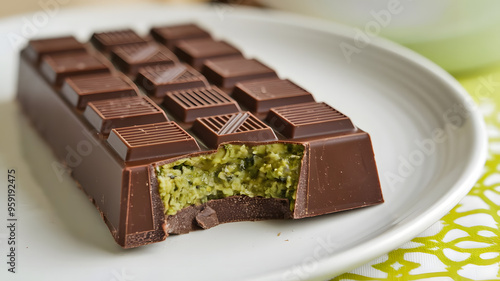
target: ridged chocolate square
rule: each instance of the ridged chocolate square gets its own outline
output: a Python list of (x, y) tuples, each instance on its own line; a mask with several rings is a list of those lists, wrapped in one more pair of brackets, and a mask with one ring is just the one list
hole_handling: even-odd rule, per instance
[(203, 75), (188, 65), (186, 64), (176, 64), (174, 65), (168, 65), (148, 66), (140, 69), (135, 81), (140, 86), (141, 86), (148, 95), (156, 97), (164, 97), (167, 91), (174, 91), (186, 89), (204, 87), (208, 86), (208, 83)]
[(266, 121), (269, 124), (276, 130), (288, 138), (298, 138), (315, 136), (347, 132), (356, 130), (350, 119), (346, 116), (325, 103), (320, 103), (312, 102), (272, 108), (269, 112)]
[(259, 113), (268, 112), (270, 108), (278, 106), (309, 102), (314, 102), (314, 98), (310, 93), (288, 80), (272, 79), (268, 79), (264, 80), (260, 80), (237, 83), (233, 91), (232, 97), (250, 110)]
[(225, 114), (239, 112), (240, 108), (238, 104), (221, 90), (216, 87), (212, 87), (210, 88), (201, 88), (182, 90), (181, 91), (167, 92), (163, 105), (172, 114), (183, 122), (193, 122), (196, 118), (214, 115)]
[(103, 135), (107, 135), (114, 128), (126, 127), (130, 126), (162, 122), (169, 121), (162, 109), (158, 107), (155, 103), (145, 96), (137, 96), (135, 97), (130, 97), (90, 102), (83, 113), (85, 117), (93, 127)]
[(184, 40), (177, 43), (174, 53), (178, 56), (179, 59), (186, 62), (198, 70), (202, 67), (204, 62), (208, 59), (213, 59), (223, 57), (232, 57), (237, 56), (241, 57), (242, 55), (240, 51), (228, 43), (224, 41), (217, 41), (209, 38), (207, 39)]
[(181, 40), (201, 38), (211, 38), (210, 34), (198, 26), (194, 24), (184, 24), (180, 25), (177, 25), (161, 27), (156, 27), (151, 29), (151, 34), (154, 39), (163, 44), (166, 45), (169, 49), (174, 50), (176, 43)]
[(85, 48), (83, 44), (78, 41), (72, 36), (66, 36), (62, 37), (58, 37), (43, 39), (34, 40), (30, 40), (28, 45), (25, 50), (26, 56), (32, 61), (36, 63), (40, 63), (42, 55), (54, 54), (58, 53), (79, 52), (84, 52)]
[(241, 112), (239, 113), (213, 116), (198, 118), (195, 121), (192, 128), (193, 132), (209, 147), (213, 148), (217, 148), (220, 143), (231, 141), (271, 141), (278, 140), (272, 129), (252, 114), (248, 112)]
[(272, 78), (277, 77), (276, 72), (255, 59), (246, 59), (242, 57), (232, 57), (230, 58), (223, 58), (207, 60), (203, 67), (202, 72), (209, 81), (222, 88), (231, 88), (238, 82), (266, 78)]
[(130, 29), (125, 29), (121, 30), (111, 31), (104, 32), (94, 33), (91, 38), (91, 43), (98, 49), (104, 52), (109, 52), (113, 47), (120, 46), (130, 44), (142, 43), (147, 42), (147, 40), (138, 35), (136, 32)]
[(132, 96), (137, 96), (138, 94), (135, 87), (125, 76), (105, 73), (106, 74), (88, 75), (67, 78), (61, 89), (61, 92), (68, 102), (77, 108), (84, 109), (88, 102), (93, 101)]
[(108, 68), (104, 63), (94, 56), (85, 52), (80, 52), (78, 53), (68, 53), (47, 55), (42, 58), (40, 69), (44, 77), (51, 83), (58, 86), (62, 84), (65, 78), (72, 76), (93, 74), (110, 72)]
[(133, 44), (115, 47), (111, 53), (111, 60), (121, 70), (127, 74), (135, 76), (142, 67), (158, 65), (173, 65), (177, 60), (174, 54), (165, 47), (153, 42), (149, 43)]
[(200, 149), (195, 139), (174, 122), (169, 122), (165, 122), (125, 127), (112, 129), (107, 141), (109, 144), (125, 162), (145, 160), (151, 161), (155, 159), (161, 159), (193, 152), (201, 150)]

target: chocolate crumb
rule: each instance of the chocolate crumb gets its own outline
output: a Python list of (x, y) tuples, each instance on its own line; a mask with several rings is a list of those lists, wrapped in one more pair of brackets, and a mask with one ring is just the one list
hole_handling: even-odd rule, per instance
[(199, 226), (203, 228), (203, 229), (207, 229), (218, 225), (219, 221), (217, 217), (217, 214), (214, 209), (213, 209), (208, 206), (196, 215), (196, 220)]

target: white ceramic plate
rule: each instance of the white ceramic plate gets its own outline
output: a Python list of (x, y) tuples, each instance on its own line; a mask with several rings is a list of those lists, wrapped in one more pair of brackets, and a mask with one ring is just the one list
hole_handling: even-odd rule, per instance
[[(17, 274), (8, 274), (4, 253), (0, 267), (0, 280), (94, 280), (186, 280), (322, 280), (349, 270), (391, 250), (417, 235), (449, 211), (471, 188), (481, 172), (486, 156), (486, 136), (482, 119), (459, 84), (445, 72), (419, 55), (387, 41), (375, 39), (355, 52), (348, 61), (340, 47), (354, 44), (354, 31), (337, 25), (279, 13), (233, 7), (139, 5), (135, 6), (60, 10), (38, 29), (38, 36), (73, 33), (83, 40), (87, 40), (93, 30), (132, 27), (143, 33), (152, 25), (191, 21), (199, 22), (218, 37), (226, 39), (242, 49), (247, 56), (256, 57), (276, 69), (283, 78), (289, 78), (312, 92), (318, 100), (327, 102), (351, 117), (357, 125), (371, 134), (386, 202), (379, 206), (296, 221), (245, 222), (222, 225), (212, 229), (169, 238), (164, 242), (130, 250), (123, 250), (116, 245), (95, 209), (67, 174), (59, 179), (51, 167), (55, 161), (49, 149), (20, 116), (14, 100), (18, 50), (12, 48), (7, 38), (2, 39), (0, 68), (2, 80), (0, 111), (1, 136), (0, 140), (1, 168), (0, 219), (6, 218), (6, 168), (16, 168), (18, 185)], [(0, 24), (0, 33), (20, 32), (37, 16), (27, 15), (3, 20)], [(7, 228), (0, 227), (1, 254), (7, 250)]]

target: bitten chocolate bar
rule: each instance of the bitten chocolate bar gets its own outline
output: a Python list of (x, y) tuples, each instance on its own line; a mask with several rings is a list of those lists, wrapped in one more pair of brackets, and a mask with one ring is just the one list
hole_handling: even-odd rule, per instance
[(72, 165), (70, 173), (100, 212), (113, 237), (121, 247), (130, 248), (161, 241), (169, 235), (210, 228), (222, 223), (271, 219), (299, 219), (378, 204), (383, 202), (370, 136), (354, 125), (350, 118), (325, 103), (316, 101), (311, 93), (288, 80), (280, 79), (276, 72), (263, 62), (244, 57), (237, 48), (226, 42), (213, 39), (208, 32), (193, 24), (153, 27), (149, 36), (143, 37), (129, 29), (95, 33), (87, 43), (81, 43), (71, 36), (32, 40), (21, 53), (17, 97), (22, 108), (34, 127), (52, 148), (57, 158), (66, 163), (68, 147), (77, 150), (83, 141), (90, 141), (93, 148), (85, 152), (79, 165)]

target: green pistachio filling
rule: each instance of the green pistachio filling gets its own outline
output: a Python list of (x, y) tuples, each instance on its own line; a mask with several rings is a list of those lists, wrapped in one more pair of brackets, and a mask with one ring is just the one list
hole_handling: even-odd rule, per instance
[(159, 184), (159, 193), (165, 207), (165, 214), (174, 215), (180, 210), (191, 205), (199, 205), (213, 199), (219, 199), (235, 195), (246, 195), (252, 197), (275, 198), (282, 198), (289, 199), (291, 211), (293, 210), (295, 201), (301, 163), (304, 151), (303, 145), (287, 143), (270, 144), (253, 146), (234, 144), (226, 144), (222, 146), (214, 153), (201, 155), (189, 158), (185, 158), (157, 167), (156, 173)]

